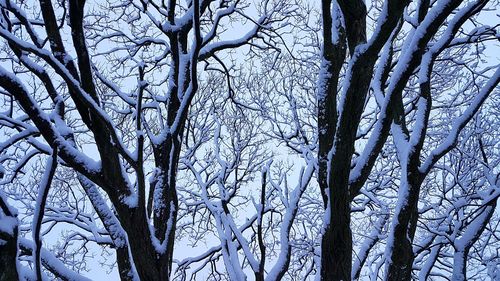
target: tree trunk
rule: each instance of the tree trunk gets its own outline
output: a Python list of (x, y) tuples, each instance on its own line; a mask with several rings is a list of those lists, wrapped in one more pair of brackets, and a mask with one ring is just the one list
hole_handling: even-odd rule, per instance
[[(163, 268), (160, 268), (158, 263), (155, 249), (152, 242), (149, 226), (145, 218), (145, 211), (140, 208), (134, 209), (126, 208), (121, 209), (117, 209), (120, 219), (123, 228), (127, 233), (130, 250), (138, 275), (141, 280), (169, 280), (167, 279), (161, 279), (161, 271), (167, 271)], [(119, 271), (125, 271), (129, 268), (123, 268), (119, 265), (126, 266), (127, 264), (125, 258), (125, 256), (117, 255), (119, 268)]]
[[(17, 242), (18, 228), (16, 224), (12, 229), (12, 233), (7, 233), (0, 231), (0, 281), (12, 281), (19, 280), (17, 269), (17, 256), (18, 247)], [(0, 224), (5, 222), (1, 222), (2, 219), (9, 220), (18, 220), (14, 217), (7, 216), (6, 218), (0, 218)]]
[[(321, 248), (321, 280), (327, 281), (328, 280), (350, 280), (352, 252), (352, 240), (350, 226), (350, 216), (343, 216), (337, 215), (335, 219), (332, 219), (329, 225), (325, 230), (325, 232), (322, 237)], [(335, 224), (338, 227), (330, 227)]]
[(467, 280), (466, 277), (466, 270), (468, 251), (466, 250), (464, 251), (457, 251), (454, 253), (453, 260), (453, 271), (451, 280), (456, 281), (463, 281)]
[(386, 272), (386, 280), (392, 281), (411, 280), (412, 267), (414, 259), (414, 256), (412, 244), (416, 229), (418, 217), (418, 206), (417, 206), (421, 184), (423, 180), (423, 176), (417, 172), (407, 174), (407, 183), (403, 183), (403, 190), (400, 190), (400, 194), (398, 200), (398, 205), (393, 220), (393, 228), (391, 232), (392, 240), (389, 239), (387, 248), (390, 249), (388, 265)]

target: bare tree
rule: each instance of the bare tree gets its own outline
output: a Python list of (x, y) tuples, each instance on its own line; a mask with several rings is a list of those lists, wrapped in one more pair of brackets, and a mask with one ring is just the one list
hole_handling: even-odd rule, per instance
[(16, 215), (12, 209), (7, 203), (4, 195), (0, 193), (0, 205), (1, 209), (0, 216), (0, 270), (0, 280), (15, 280), (19, 279), (18, 273), (16, 269), (18, 246), (17, 248), (18, 230), (18, 221)]
[[(179, 204), (176, 183), (179, 158), (190, 104), (198, 89), (198, 62), (216, 60), (220, 52), (249, 44), (256, 37), (265, 38), (263, 31), (271, 29), (278, 11), (286, 13), (287, 5), (279, 2), (265, 2), (254, 8), (260, 15), (255, 18), (247, 13), (248, 5), (242, 1), (156, 1), (130, 1), (87, 4), (83, 1), (54, 2), (42, 0), (29, 2), (3, 1), (0, 34), (5, 43), (3, 53), (9, 65), (4, 64), (0, 70), (0, 82), (7, 111), (2, 113), (3, 127), (15, 132), (8, 143), (2, 147), (2, 154), (11, 146), (21, 142), (33, 148), (33, 154), (49, 155), (46, 169), (50, 171), (39, 186), (33, 234), (35, 241), (34, 253), (37, 276), (41, 278), (40, 271), (41, 243), (39, 235), (46, 197), (57, 165), (68, 167), (77, 173), (78, 180), (111, 238), (116, 251), (120, 277), (125, 280), (168, 280), (172, 269), (172, 258)], [(223, 26), (226, 21), (250, 21), (251, 29), (240, 38), (220, 39), (229, 31)], [(266, 40), (252, 43), (252, 48), (266, 47)], [(87, 149), (95, 149), (96, 153), (87, 153)], [(101, 191), (110, 199), (110, 206)], [(68, 119), (78, 119), (72, 125)], [(72, 34), (68, 41), (64, 34)]]
[[(455, 280), (495, 278), (499, 274), (497, 201), (499, 196), (498, 103), (499, 63), (489, 55), (498, 49), (498, 26), (487, 26), (489, 12), (498, 7), (498, 1), (476, 0), (362, 1), (324, 0), (316, 2), (283, 0), (255, 1), (234, 0), (156, 1), (6, 1), (0, 1), (0, 36), (2, 40), (0, 71), (0, 162), (1, 166), (0, 221), (0, 280), (41, 280), (45, 278), (68, 280), (89, 280), (82, 275), (96, 250), (101, 253), (105, 269), (117, 269), (121, 280), (309, 280), (315, 276), (321, 280), (404, 280), (440, 277)], [(59, 230), (58, 239), (49, 238)]]
[[(351, 278), (352, 265), (351, 200), (356, 197), (367, 179), (385, 142), (391, 132), (396, 145), (401, 171), (398, 192), (399, 199), (395, 209), (387, 242), (385, 258), (387, 280), (410, 280), (413, 261), (412, 243), (418, 218), (417, 207), (420, 187), (425, 177), (436, 162), (456, 145), (458, 135), (500, 81), (500, 71), (490, 68), (474, 71), (490, 78), (485, 82), (471, 82), (481, 85), (475, 98), (461, 116), (456, 119), (447, 138), (421, 162), (422, 153), (431, 114), (432, 83), (433, 68), (445, 50), (461, 45), (482, 41), (489, 33), (489, 27), (471, 30), (462, 27), (485, 7), (489, 1), (474, 1), (466, 4), (461, 1), (419, 1), (411, 6), (409, 1), (385, 1), (370, 7), (370, 12), (377, 14), (373, 31), (368, 39), (367, 24), (370, 20), (368, 9), (363, 1), (322, 1), (323, 33), (322, 60), (318, 83), (319, 182), (322, 192), (326, 210), (321, 246), (321, 280), (347, 280)], [(353, 159), (362, 114), (367, 104), (368, 93), (373, 93), (379, 106), (377, 119), (361, 152)], [(417, 94), (415, 119), (412, 129), (408, 129), (405, 104), (407, 85), (418, 77), (419, 90)], [(349, 56), (344, 76), (340, 76), (347, 52)], [(407, 38), (398, 39), (401, 34)], [(462, 38), (455, 38), (460, 33)], [(473, 79), (475, 74), (468, 78)]]

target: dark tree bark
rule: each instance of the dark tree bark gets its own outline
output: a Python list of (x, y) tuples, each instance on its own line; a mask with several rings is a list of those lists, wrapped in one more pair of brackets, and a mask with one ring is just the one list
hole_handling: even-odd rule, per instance
[(15, 226), (13, 234), (8, 233), (0, 232), (0, 281), (6, 281), (19, 280), (17, 269), (17, 251), (18, 253), (17, 238), (18, 230)]
[[(66, 66), (73, 78), (79, 82), (84, 93), (81, 93), (69, 83), (70, 93), (84, 122), (93, 133), (102, 163), (102, 172), (97, 181), (95, 177), (86, 176), (106, 191), (114, 205), (120, 225), (127, 234), (129, 247), (117, 247), (117, 257), (121, 278), (126, 280), (131, 278), (131, 270), (136, 269), (138, 276), (141, 280), (168, 280), (171, 272), (177, 214), (176, 174), (181, 146), (182, 136), (188, 108), (181, 105), (178, 92), (186, 93), (189, 83), (195, 84), (191, 79), (179, 80), (180, 74), (192, 77), (197, 74), (195, 69), (188, 64), (181, 70), (180, 55), (186, 56), (188, 29), (169, 34), (172, 52), (173, 70), (170, 75), (175, 86), (170, 89), (167, 121), (169, 126), (173, 127), (176, 121), (176, 129), (170, 132), (164, 140), (153, 148), (157, 172), (150, 187), (152, 193), (157, 192), (159, 200), (145, 208), (145, 190), (142, 158), (143, 138), (139, 140), (141, 153), (137, 160), (129, 159), (117, 145), (117, 137), (112, 125), (97, 113), (92, 102), (99, 105), (99, 99), (96, 89), (89, 55), (86, 44), (83, 24), (85, 1), (69, 0), (69, 15), (73, 44), (77, 52), (78, 64), (63, 58), (66, 53), (60, 34), (51, 0), (41, 0), (40, 3), (47, 33), (51, 42), (51, 48), (57, 59)], [(123, 176), (122, 157), (136, 170), (139, 185), (138, 192), (139, 197), (137, 206), (131, 208), (123, 199), (131, 195), (131, 190)], [(151, 238), (148, 216), (152, 211), (154, 231)], [(157, 239), (159, 244), (165, 244), (165, 250), (156, 249), (152, 239)], [(171, 1), (170, 20), (173, 25), (175, 1)], [(196, 15), (194, 21), (199, 20), (199, 6), (195, 3)], [(196, 92), (197, 85), (193, 85), (189, 94)], [(140, 70), (140, 79), (144, 78), (144, 67)], [(189, 28), (200, 28), (195, 22)], [(137, 121), (137, 130), (141, 130), (140, 121)], [(86, 93), (93, 101), (85, 100)], [(198, 42), (197, 53), (202, 45)], [(130, 265), (133, 259), (134, 266)]]
[[(478, 1), (464, 8), (463, 13), (456, 17), (454, 22), (447, 27), (450, 32), (447, 36), (442, 38), (441, 45), (436, 45), (434, 52), (425, 54), (430, 57), (430, 61), (420, 60), (424, 54), (424, 48), (435, 34), (446, 19), (461, 3), (461, 1), (450, 1), (435, 14), (429, 13), (432, 20), (431, 24), (423, 22), (429, 5), (428, 1), (422, 1), (419, 11), (419, 19), (423, 24), (417, 28), (427, 31), (416, 41), (419, 47), (411, 55), (410, 64), (406, 71), (410, 71), (419, 65), (426, 70), (427, 75), (420, 84), (420, 101), (418, 110), (423, 116), (422, 124), (410, 134), (407, 128), (401, 101), (402, 85), (394, 99), (393, 114), (394, 125), (400, 128), (403, 136), (396, 136), (404, 139), (405, 148), (400, 148), (403, 154), (399, 156), (402, 167), (401, 184), (398, 197), (398, 201), (393, 220), (386, 252), (389, 256), (386, 271), (386, 280), (411, 280), (412, 269), (415, 256), (412, 245), (418, 223), (418, 204), (421, 186), (430, 169), (437, 161), (441, 157), (456, 145), (456, 141), (452, 143), (436, 157), (432, 158), (432, 163), (422, 169), (421, 156), (424, 145), (432, 103), (431, 88), (431, 75), (434, 62), (438, 56), (448, 44), (465, 21), (483, 8), (487, 1)], [(492, 89), (490, 85), (482, 89), (484, 95), (482, 101), (473, 105), (473, 112), (477, 110)], [(473, 114), (463, 120), (457, 132), (459, 132), (472, 117)], [(403, 75), (409, 76), (409, 72)]]
[[(322, 61), (319, 80), (318, 99), (318, 129), (319, 143), (318, 160), (319, 164), (318, 179), (322, 193), (324, 203), (327, 213), (329, 207), (336, 203), (330, 203), (329, 181), (328, 180), (330, 176), (328, 155), (333, 146), (334, 136), (336, 131), (337, 115), (337, 92), (339, 76), (346, 54), (346, 41), (344, 28), (340, 24), (341, 15), (338, 7), (333, 8), (335, 12), (332, 19), (332, 6), (331, 0), (322, 1), (323, 21), (323, 31), (324, 41), (322, 53)], [(346, 229), (345, 226), (349, 227), (349, 217), (344, 216), (343, 231), (344, 237), (342, 237), (332, 231), (330, 221), (326, 226), (321, 242), (322, 259), (321, 260), (321, 272), (322, 280), (337, 280), (344, 277), (346, 270), (349, 270), (351, 253), (350, 252), (350, 229)], [(334, 43), (332, 36), (332, 28), (337, 32), (338, 38)], [(338, 247), (340, 238), (345, 240), (347, 244), (341, 244), (345, 247)], [(347, 254), (341, 249), (349, 249)], [(337, 257), (344, 257), (343, 261)], [(337, 247), (336, 251), (331, 250)], [(337, 211), (334, 216), (338, 216)]]
[[(337, 6), (332, 6), (331, 1), (322, 1), (323, 15), (323, 32), (324, 38), (322, 67), (319, 79), (318, 99), (319, 161), (319, 172), (318, 179), (326, 209), (325, 224), (322, 235), (321, 254), (321, 280), (347, 280), (351, 279), (352, 259), (352, 236), (350, 226), (350, 205), (351, 199), (349, 178), (351, 171), (351, 161), (354, 154), (354, 145), (358, 128), (378, 53), (396, 28), (401, 17), (407, 1), (388, 1), (387, 8), (389, 12), (381, 23), (380, 32), (374, 35), (371, 42), (363, 49), (357, 50), (358, 45), (367, 44), (366, 33), (366, 7), (363, 1), (339, 1)], [(340, 69), (345, 59), (345, 50), (346, 40), (349, 47), (351, 61), (346, 76), (350, 79), (343, 82), (343, 104), (336, 105)], [(340, 24), (343, 20), (345, 27)]]
[[(12, 227), (9, 232), (5, 232), (0, 230), (0, 281), (6, 281), (19, 280), (19, 275), (17, 269), (18, 245), (18, 220), (11, 211), (7, 203), (4, 199), (0, 193), (0, 223), (10, 224)], [(0, 174), (0, 180), (3, 176), (3, 174)], [(6, 220), (3, 223), (2, 220)]]

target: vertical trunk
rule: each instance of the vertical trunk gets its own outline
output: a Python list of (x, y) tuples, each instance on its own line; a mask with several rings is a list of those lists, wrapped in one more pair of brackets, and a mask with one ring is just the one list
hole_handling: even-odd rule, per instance
[(178, 202), (176, 188), (176, 176), (178, 163), (181, 147), (181, 136), (168, 136), (165, 142), (160, 146), (155, 148), (155, 159), (157, 170), (156, 178), (151, 185), (151, 189), (154, 190), (152, 211), (154, 228), (154, 237), (161, 246), (157, 250), (157, 264), (161, 280), (168, 280), (171, 272), (176, 226), (178, 207)]
[(322, 280), (348, 280), (351, 278), (352, 260), (352, 241), (350, 225), (350, 205), (349, 178), (357, 131), (366, 95), (367, 86), (370, 80), (372, 71), (370, 67), (365, 65), (358, 65), (353, 68), (353, 73), (364, 73), (358, 76), (358, 84), (352, 86), (346, 95), (353, 95), (350, 99), (346, 99), (335, 135), (333, 145), (329, 152), (328, 159), (328, 186), (327, 193), (329, 201), (327, 211), (330, 218), (329, 224), (325, 228), (322, 240)]
[[(0, 231), (0, 281), (6, 281), (19, 280), (17, 269), (17, 257), (18, 245), (17, 241), (18, 229), (16, 224), (12, 229), (12, 233), (7, 233)], [(8, 216), (4, 218), (0, 218), (0, 223), (6, 223), (1, 221), (5, 219), (10, 221), (17, 220), (15, 217)]]
[[(375, 63), (379, 52), (397, 25), (407, 1), (396, 1), (386, 4), (387, 14), (380, 26), (381, 30), (374, 37), (365, 48), (356, 49), (361, 45), (367, 43), (366, 28), (367, 9), (364, 1), (356, 0), (347, 1), (339, 0), (334, 3), (332, 10), (336, 13), (330, 13), (330, 6), (333, 1), (322, 1), (324, 42), (323, 52), (331, 51), (335, 54), (342, 50), (341, 54), (329, 56), (334, 59), (328, 62), (343, 63), (345, 56), (345, 43), (347, 38), (351, 59), (343, 85), (341, 103), (329, 113), (325, 111), (331, 105), (322, 106), (321, 101), (328, 97), (336, 100), (336, 89), (332, 89), (328, 92), (321, 92), (325, 85), (321, 80), (325, 75), (320, 75), (319, 93), (324, 95), (318, 97), (318, 104), (319, 114), (318, 118), (320, 150), (319, 155), (319, 182), (326, 208), (325, 225), (323, 231), (321, 250), (321, 280), (350, 280), (352, 264), (352, 239), (350, 225), (350, 205), (351, 197), (349, 189), (349, 178), (356, 137), (372, 76)], [(330, 83), (337, 85), (338, 73), (330, 72)], [(326, 118), (322, 119), (321, 114), (326, 114)], [(323, 131), (325, 135), (322, 143), (322, 137)], [(340, 113), (337, 119), (336, 110)], [(327, 126), (321, 123), (326, 120)], [(336, 24), (332, 25), (332, 19)]]
[[(327, 214), (330, 220), (324, 222), (326, 223), (321, 243), (321, 276), (322, 280), (348, 280), (350, 276), (352, 241), (350, 227), (350, 211), (347, 181), (349, 171), (341, 170), (335, 170), (337, 175), (333, 175), (331, 168), (331, 159), (328, 159), (328, 154), (332, 149), (336, 123), (336, 98), (337, 80), (328, 83), (328, 91), (325, 100), (318, 99), (319, 116), (318, 120), (319, 132), (319, 173), (318, 177), (320, 186), (322, 193)], [(337, 77), (340, 70), (340, 65), (333, 66), (328, 63), (327, 70)], [(349, 169), (349, 164), (340, 166), (340, 169)], [(344, 178), (338, 177), (338, 172), (344, 173)], [(335, 162), (337, 168), (339, 163)]]
[[(420, 190), (422, 183), (425, 178), (426, 174), (420, 172), (420, 156), (423, 147), (429, 119), (432, 103), (430, 77), (429, 80), (420, 84), (420, 97), (417, 114), (421, 114), (420, 126), (415, 125), (411, 137), (408, 131), (406, 123), (401, 93), (396, 94), (395, 105), (393, 109), (394, 121), (394, 126), (399, 127), (402, 135), (395, 137), (408, 138), (405, 142), (406, 148), (399, 148), (399, 160), (402, 166), (401, 177), (401, 186), (392, 225), (390, 236), (387, 247), (388, 263), (386, 274), (386, 280), (410, 280), (411, 276), (413, 263), (415, 256), (412, 245), (416, 230), (418, 218), (418, 205)], [(432, 70), (432, 64), (427, 65), (429, 72)]]
[[(167, 279), (162, 279), (161, 271), (166, 271), (166, 269), (161, 267), (158, 262), (155, 249), (152, 242), (148, 223), (145, 216), (145, 210), (141, 208), (132, 209), (127, 207), (117, 208), (120, 221), (129, 238), (128, 240), (131, 254), (140, 280), (169, 280)], [(125, 255), (124, 251), (117, 251), (117, 259), (120, 273), (121, 271), (127, 272), (127, 267), (122, 267), (127, 265), (127, 258)]]
[(463, 281), (467, 280), (466, 277), (466, 269), (468, 252), (467, 250), (464, 250), (460, 251), (456, 251), (453, 256), (453, 271), (451, 280), (456, 281)]
[[(345, 209), (337, 192), (333, 198), (331, 194), (332, 186), (329, 165), (329, 154), (332, 149), (337, 125), (337, 92), (339, 75), (346, 53), (346, 40), (344, 28), (340, 23), (341, 13), (335, 2), (331, 8), (331, 1), (322, 1), (324, 42), (322, 53), (323, 58), (319, 75), (317, 101), (318, 99), (318, 133), (319, 143), (318, 160), (319, 164), (318, 179), (325, 207), (326, 216), (331, 219), (325, 221), (324, 231), (321, 242), (321, 280), (347, 280), (346, 276), (350, 276), (351, 253), (350, 246), (350, 229), (332, 227), (332, 225), (349, 225), (350, 216), (341, 215), (338, 211)], [(345, 248), (349, 248), (347, 254)]]
[[(342, 198), (346, 197), (341, 195), (332, 198), (332, 205), (337, 204), (335, 208), (331, 208), (331, 213), (335, 214), (326, 228), (321, 241), (321, 280), (350, 280), (352, 250), (352, 240), (350, 226), (350, 215), (346, 216), (345, 207), (349, 208), (349, 204), (343, 204)], [(331, 226), (335, 224), (335, 228)]]
[(391, 231), (392, 241), (389, 241), (388, 249), (390, 249), (388, 266), (386, 272), (386, 280), (394, 281), (403, 280), (411, 280), (412, 267), (414, 259), (414, 256), (412, 244), (416, 229), (418, 217), (418, 210), (417, 206), (420, 189), (421, 184), (423, 180), (423, 176), (417, 172), (407, 174), (407, 181), (402, 188), (407, 190), (401, 191), (398, 200), (398, 205), (393, 220), (393, 228)]
[[(137, 208), (133, 209), (125, 207), (117, 210), (120, 217), (120, 221), (127, 234), (130, 250), (135, 267), (140, 280), (169, 280), (171, 268), (173, 249), (173, 244), (175, 229), (175, 224), (169, 224), (168, 221), (175, 221), (175, 213), (173, 217), (168, 217), (166, 221), (162, 224), (164, 232), (163, 240), (158, 239), (158, 243), (153, 242), (152, 235), (149, 224), (146, 218), (146, 212), (144, 208)], [(130, 257), (126, 256), (125, 249), (122, 249), (122, 251), (117, 253), (118, 262), (120, 272), (127, 272), (128, 266), (127, 261)], [(163, 241), (167, 247), (160, 249)], [(168, 225), (173, 226), (167, 230)], [(165, 238), (169, 240), (164, 242)], [(122, 264), (125, 268), (120, 266)]]
[(118, 247), (116, 250), (116, 255), (117, 263), (120, 279), (122, 281), (133, 281), (133, 270), (131, 266), (132, 265), (131, 258), (128, 251), (128, 247)]
[[(18, 247), (18, 220), (13, 211), (4, 198), (3, 194), (0, 190), (0, 225), (2, 226), (0, 229), (0, 281), (19, 280), (19, 275), (17, 269)], [(4, 175), (3, 171), (0, 171), (0, 179), (3, 179)]]

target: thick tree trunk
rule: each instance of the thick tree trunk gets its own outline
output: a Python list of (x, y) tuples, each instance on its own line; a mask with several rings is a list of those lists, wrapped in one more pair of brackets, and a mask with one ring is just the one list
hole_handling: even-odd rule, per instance
[(411, 274), (413, 258), (412, 245), (410, 240), (406, 237), (407, 233), (407, 228), (403, 224), (399, 224), (395, 227), (394, 236), (394, 241), (393, 248), (391, 256), (391, 261), (389, 264), (387, 271), (387, 276), (386, 280), (411, 280)]
[(161, 273), (163, 280), (168, 280), (171, 272), (177, 218), (178, 206), (178, 201), (176, 187), (176, 177), (181, 145), (180, 141), (181, 137), (170, 137), (165, 144), (165, 146), (159, 150), (155, 151), (156, 166), (161, 170), (158, 181), (155, 182), (155, 189), (153, 209), (153, 219), (155, 231), (154, 234), (160, 243), (167, 245), (160, 253), (158, 259), (159, 265), (163, 271)]
[[(0, 281), (8, 281), (19, 280), (17, 269), (17, 257), (18, 245), (17, 240), (18, 230), (17, 225), (11, 229), (13, 233), (7, 233), (0, 231)], [(17, 221), (17, 219), (13, 217), (1, 218), (2, 219), (15, 220)], [(5, 223), (3, 222), (0, 221), (0, 223)]]
[[(127, 233), (130, 250), (135, 267), (138, 275), (141, 280), (169, 280), (171, 269), (171, 262), (173, 251), (173, 242), (175, 230), (175, 224), (169, 233), (168, 238), (167, 245), (163, 251), (157, 248), (153, 240), (151, 231), (145, 215), (146, 213), (145, 209), (141, 208), (131, 209), (126, 207), (118, 212), (122, 214), (120, 218), (122, 226)], [(117, 257), (120, 272), (123, 272), (123, 276), (129, 269), (128, 259), (131, 258), (123, 253), (118, 253)], [(175, 221), (175, 217), (170, 219)]]
[[(140, 208), (134, 209), (124, 207), (123, 209), (117, 209), (122, 227), (127, 233), (130, 251), (138, 275), (141, 280), (169, 280), (167, 279), (161, 279), (161, 271), (168, 271), (159, 266), (155, 249), (152, 242), (149, 227), (145, 215), (145, 210)], [(117, 255), (119, 268), (120, 273), (128, 271), (126, 258), (131, 258), (120, 255)], [(125, 266), (125, 268), (121, 267), (120, 265)]]
[(467, 280), (466, 277), (466, 270), (468, 251), (457, 251), (454, 253), (453, 260), (453, 271), (451, 280), (456, 281), (463, 281)]
[[(321, 251), (321, 280), (350, 280), (352, 264), (352, 239), (350, 225), (350, 207), (351, 197), (349, 189), (349, 178), (351, 170), (351, 162), (354, 152), (354, 144), (377, 56), (380, 50), (389, 38), (401, 17), (406, 1), (396, 1), (388, 6), (389, 12), (376, 41), (372, 41), (365, 49), (356, 51), (358, 46), (367, 43), (366, 28), (367, 9), (364, 1), (338, 1), (322, 0), (323, 24), (323, 60), (318, 89), (319, 169), (318, 179), (326, 209), (325, 224), (323, 229)], [(336, 96), (340, 67), (345, 60), (346, 40), (352, 60), (345, 76), (349, 78), (343, 82), (342, 102), (338, 109), (336, 103)]]
[[(351, 270), (352, 248), (352, 239), (350, 227), (350, 216), (342, 216), (337, 214), (326, 228), (322, 237), (321, 248), (322, 253), (321, 257), (321, 280), (350, 280)], [(335, 209), (332, 213), (337, 213)], [(336, 225), (336, 227), (331, 227), (332, 225)], [(331, 200), (333, 202), (339, 200)]]
[[(152, 195), (155, 199), (152, 208), (152, 212), (154, 228), (154, 233), (151, 231), (147, 216), (148, 213), (144, 205), (140, 204), (138, 208), (130, 208), (124, 205), (117, 209), (120, 221), (127, 234), (132, 257), (118, 254), (118, 265), (123, 264), (123, 272), (129, 270), (128, 264), (126, 259), (132, 258), (136, 268), (138, 276), (142, 280), (161, 281), (170, 279), (174, 246), (178, 204), (175, 184), (177, 165), (180, 150), (176, 149), (161, 149), (157, 159), (164, 159), (161, 163), (157, 163), (160, 172), (156, 175), (156, 179), (152, 183), (150, 188), (156, 193)], [(171, 158), (170, 153), (175, 153)], [(173, 145), (171, 141), (169, 145)]]
[[(328, 1), (322, 1), (323, 17), (323, 31), (324, 35), (323, 56), (318, 83), (318, 134), (319, 142), (318, 161), (319, 165), (318, 180), (323, 198), (327, 220), (325, 222), (321, 244), (321, 280), (346, 280), (350, 278), (351, 256), (350, 211), (348, 211), (349, 215), (345, 216), (345, 202), (348, 206), (349, 200), (342, 202), (342, 194), (335, 192), (335, 196), (332, 196), (332, 189), (347, 191), (347, 186), (341, 187), (332, 183), (329, 154), (333, 148), (337, 122), (337, 93), (339, 74), (346, 55), (346, 37), (344, 28), (339, 24), (341, 16), (339, 7)], [(338, 38), (335, 42), (332, 38), (332, 31)]]
[[(136, 208), (129, 208), (126, 204), (117, 209), (118, 216), (123, 228), (126, 232), (129, 239), (130, 250), (138, 275), (141, 280), (169, 280), (171, 272), (176, 226), (178, 205), (176, 189), (176, 177), (177, 165), (180, 152), (180, 142), (176, 140), (177, 138), (170, 137), (159, 147), (155, 147), (155, 155), (157, 171), (150, 186), (150, 201), (146, 210), (145, 205), (141, 204)], [(117, 255), (120, 271), (128, 271), (125, 253), (122, 255)], [(152, 215), (153, 224), (154, 231), (151, 232), (148, 220), (148, 215)], [(123, 264), (124, 268), (120, 268), (120, 264)]]
[(414, 259), (414, 256), (412, 244), (416, 229), (418, 217), (418, 201), (420, 189), (423, 179), (422, 175), (418, 173), (408, 173), (408, 182), (404, 184), (403, 188), (398, 199), (398, 205), (393, 219), (391, 232), (392, 240), (388, 241), (389, 257), (388, 266), (386, 272), (386, 280), (392, 281), (411, 280), (412, 267)]

